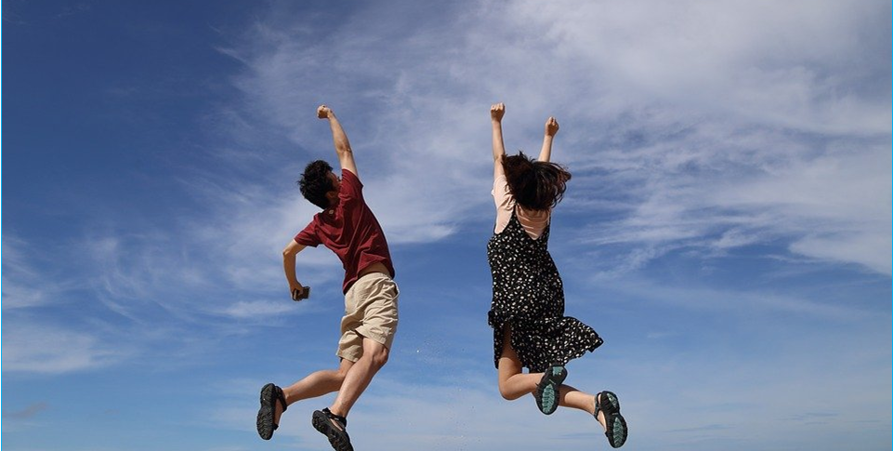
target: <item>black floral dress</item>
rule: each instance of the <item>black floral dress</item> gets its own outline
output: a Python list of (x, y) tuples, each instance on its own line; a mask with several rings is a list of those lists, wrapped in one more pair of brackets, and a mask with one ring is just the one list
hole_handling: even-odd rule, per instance
[(489, 325), (494, 329), (494, 363), (497, 367), (503, 349), (504, 327), (511, 325), (511, 346), (516, 352), (523, 366), (534, 372), (544, 372), (552, 363), (564, 365), (569, 361), (597, 348), (603, 341), (593, 329), (575, 318), (564, 316), (565, 303), (562, 280), (548, 251), (549, 225), (538, 239), (531, 238), (523, 228), (513, 210), (509, 223), (502, 232), (494, 234), (487, 247), (493, 282), (493, 298), (488, 317)]

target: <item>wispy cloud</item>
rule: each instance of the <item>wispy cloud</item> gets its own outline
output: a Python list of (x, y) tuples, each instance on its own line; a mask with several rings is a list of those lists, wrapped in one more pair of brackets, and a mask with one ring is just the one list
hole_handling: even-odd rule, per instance
[[(791, 252), (828, 261), (856, 263), (889, 275), (890, 181), (890, 92), (885, 76), (890, 66), (869, 56), (889, 46), (876, 39), (883, 30), (876, 10), (889, 8), (877, 2), (852, 8), (833, 2), (787, 4), (780, 9), (757, 3), (738, 3), (720, 6), (689, 2), (671, 7), (659, 3), (575, 5), (572, 16), (560, 1), (545, 9), (530, 1), (505, 4), (482, 4), (436, 18), (382, 13), (381, 21), (356, 23), (370, 11), (347, 13), (341, 26), (326, 28), (334, 47), (315, 41), (313, 30), (292, 27), (275, 16), (259, 21), (242, 45), (222, 51), (239, 59), (247, 69), (233, 81), (244, 95), (238, 115), (261, 115), (268, 126), (324, 159), (331, 155), (328, 131), (311, 116), (316, 103), (329, 102), (339, 112), (354, 143), (371, 202), (396, 243), (435, 241), (455, 233), (466, 216), (488, 214), (488, 104), (503, 99), (510, 105), (505, 127), (509, 148), (534, 148), (545, 117), (554, 113), (563, 125), (554, 154), (577, 174), (568, 203), (582, 205), (596, 193), (622, 214), (618, 219), (590, 224), (582, 244), (623, 243), (627, 259), (613, 271), (636, 270), (671, 249), (690, 248), (725, 250), (784, 239)], [(385, 35), (398, 21), (414, 39), (366, 42), (360, 36)], [(346, 83), (358, 86), (361, 94), (344, 99), (338, 87)], [(538, 39), (525, 39), (531, 26), (538, 30)], [(437, 58), (416, 56), (430, 54), (437, 41)]]
[(101, 341), (99, 337), (90, 333), (64, 329), (41, 323), (18, 321), (6, 323), (3, 328), (3, 372), (63, 373), (106, 366), (120, 359), (119, 351)]
[[(294, 312), (294, 306), (280, 300), (276, 301), (239, 301), (226, 307), (222, 311), (223, 314), (239, 319), (254, 318), (254, 319), (263, 320), (270, 317)], [(308, 313), (307, 309), (300, 311), (303, 313)]]
[[(345, 7), (271, 1), (234, 20), (244, 33), (214, 24), (217, 52), (236, 64), (215, 68), (215, 88), (190, 84), (189, 108), (201, 110), (198, 128), (184, 121), (159, 132), (188, 135), (191, 145), (164, 153), (167, 165), (146, 169), (177, 201), (157, 203), (147, 195), (144, 215), (125, 214), (100, 195), (61, 213), (74, 222), (48, 246), (28, 225), (51, 216), (45, 212), (3, 226), (3, 371), (15, 393), (39, 378), (58, 391), (54, 407), (69, 393), (105, 396), (107, 387), (94, 375), (137, 380), (150, 396), (141, 412), (158, 409), (163, 420), (120, 418), (128, 437), (151, 429), (180, 444), (177, 426), (208, 449), (252, 449), (259, 386), (271, 379), (286, 384), (318, 364), (332, 364), (340, 308), (341, 263), (325, 249), (306, 249), (298, 258), (299, 278), (314, 287), (314, 299), (300, 303), (289, 301), (279, 252), (317, 209), (301, 198), (294, 182), (308, 160), (334, 157), (328, 126), (313, 115), (320, 102), (334, 107), (352, 140), (368, 200), (405, 265), (398, 266), (403, 321), (394, 354), (351, 415), (351, 433), (358, 445), (385, 448), (493, 450), (561, 446), (584, 449), (605, 445), (596, 422), (578, 411), (542, 417), (529, 398), (510, 403), (499, 398), (485, 313), (489, 292), (482, 245), (492, 221), (489, 103), (506, 101), (505, 140), (510, 150), (539, 148), (545, 118), (554, 114), (562, 124), (553, 155), (575, 174), (566, 199), (557, 212), (552, 248), (567, 284), (568, 313), (590, 321), (609, 341), (596, 353), (572, 362), (571, 384), (593, 392), (607, 387), (620, 393), (634, 432), (629, 447), (660, 450), (777, 449), (888, 449), (890, 432), (889, 266), (891, 261), (889, 2), (802, 1), (585, 3), (559, 2), (355, 2)], [(275, 438), (277, 446), (325, 450), (328, 443), (307, 424), (310, 411), (328, 403), (323, 398), (290, 407)], [(34, 422), (59, 414), (38, 399), (23, 399), (3, 416), (33, 430), (5, 438), (32, 446)], [(166, 114), (120, 79), (100, 89), (106, 102), (140, 106), (159, 116)], [(66, 417), (81, 433), (97, 436), (87, 411), (84, 422)], [(177, 16), (189, 24), (177, 38), (189, 43), (196, 28), (189, 14)], [(29, 27), (54, 20), (55, 9), (40, 19), (29, 12)], [(851, 409), (842, 415), (838, 395), (845, 392)], [(167, 33), (155, 33), (144, 42), (162, 43)], [(68, 31), (43, 29), (48, 40)]]
[[(147, 358), (159, 352), (181, 356), (200, 355), (214, 345), (215, 337), (237, 334), (261, 327), (277, 327), (295, 316), (318, 313), (326, 303), (315, 301), (298, 305), (289, 299), (280, 264), (274, 257), (265, 259), (247, 247), (236, 251), (208, 239), (201, 230), (188, 229), (163, 231), (146, 228), (139, 232), (118, 233), (107, 225), (104, 230), (97, 228), (82, 240), (55, 253), (55, 265), (43, 260), (33, 245), (10, 234), (4, 235), (3, 331), (3, 372), (52, 374), (93, 370), (131, 361), (137, 357)], [(310, 256), (303, 260), (304, 273), (312, 283), (340, 279), (319, 252), (308, 252)], [(216, 274), (253, 262), (275, 276), (275, 284), (265, 280), (262, 272), (247, 273), (244, 281), (234, 275), (220, 276)], [(329, 290), (340, 294), (340, 283), (330, 289), (320, 288), (317, 297), (325, 298)], [(67, 319), (60, 321), (55, 314), (62, 314)], [(260, 241), (270, 236), (261, 234)], [(177, 361), (166, 362), (177, 366)]]
[[(34, 261), (37, 257), (25, 240), (21, 239), (17, 235), (7, 232), (3, 237), (2, 247), (3, 253), (2, 307), (6, 315), (9, 310), (28, 308), (46, 304), (49, 300), (64, 290), (56, 278), (41, 273), (38, 268), (40, 264)], [(47, 262), (43, 262), (45, 267)]]

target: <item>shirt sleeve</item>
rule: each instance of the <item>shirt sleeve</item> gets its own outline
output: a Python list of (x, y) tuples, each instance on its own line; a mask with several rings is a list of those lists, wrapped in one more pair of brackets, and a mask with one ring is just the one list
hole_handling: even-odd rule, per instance
[(363, 196), (362, 191), (363, 185), (357, 176), (350, 171), (342, 168), (342, 182), (339, 194), (339, 196), (342, 202), (349, 202), (353, 200), (363, 200)]
[(293, 239), (299, 244), (312, 247), (317, 247), (321, 242), (318, 237), (316, 233), (316, 226), (315, 221), (313, 221), (309, 224), (300, 232)]

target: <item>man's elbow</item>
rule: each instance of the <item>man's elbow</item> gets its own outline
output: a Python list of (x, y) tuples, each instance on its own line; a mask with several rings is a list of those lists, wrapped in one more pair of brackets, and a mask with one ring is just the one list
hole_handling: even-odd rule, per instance
[(352, 157), (352, 150), (349, 145), (339, 145), (335, 147), (337, 155), (338, 153), (339, 159), (349, 158), (347, 157)]

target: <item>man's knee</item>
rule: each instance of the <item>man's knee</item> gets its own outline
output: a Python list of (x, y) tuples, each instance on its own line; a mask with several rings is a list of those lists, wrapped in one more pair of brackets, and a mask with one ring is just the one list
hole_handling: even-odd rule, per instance
[(335, 376), (337, 379), (339, 383), (344, 383), (343, 382), (346, 377), (348, 373), (349, 367), (346, 367), (342, 366), (335, 371)]
[(385, 345), (369, 338), (364, 337), (363, 344), (363, 354), (362, 359), (366, 360), (377, 369), (382, 367), (388, 362), (389, 350)]
[(389, 352), (387, 348), (383, 346), (378, 346), (370, 355), (372, 363), (375, 367), (380, 368), (384, 366), (388, 362)]

